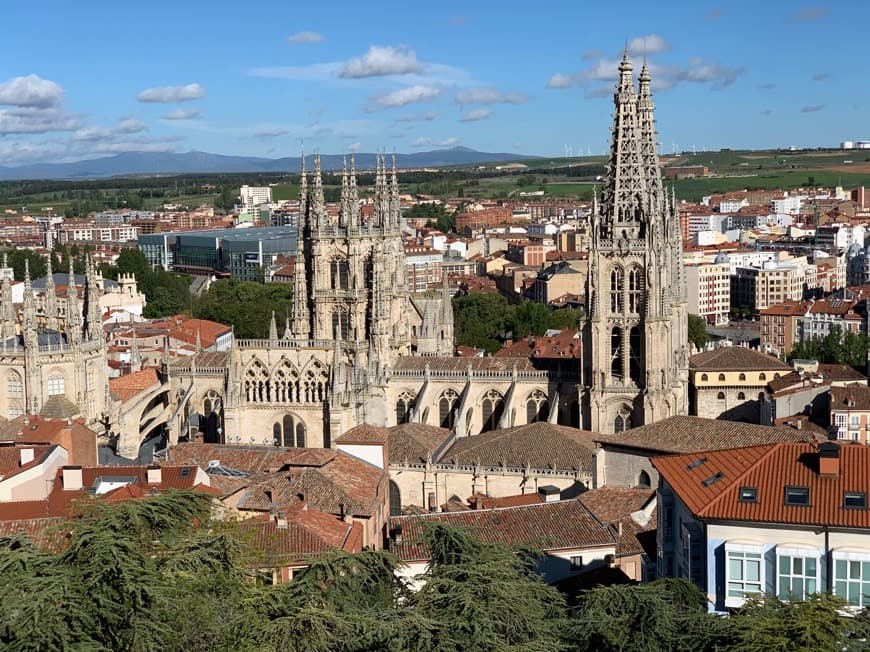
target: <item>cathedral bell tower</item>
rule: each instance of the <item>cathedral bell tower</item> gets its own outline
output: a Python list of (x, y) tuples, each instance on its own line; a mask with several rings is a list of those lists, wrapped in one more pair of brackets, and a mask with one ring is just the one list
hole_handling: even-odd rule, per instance
[(639, 76), (639, 88), (635, 90), (632, 65), (626, 53), (621, 62), (614, 100), (615, 104), (610, 153), (605, 183), (599, 202), (596, 196), (591, 217), (590, 261), (586, 292), (587, 319), (583, 329), (583, 361), (580, 388), (584, 428), (603, 433), (617, 432), (687, 412), (687, 317), (679, 220), (675, 203), (663, 189), (658, 156), (649, 73), (645, 64)]

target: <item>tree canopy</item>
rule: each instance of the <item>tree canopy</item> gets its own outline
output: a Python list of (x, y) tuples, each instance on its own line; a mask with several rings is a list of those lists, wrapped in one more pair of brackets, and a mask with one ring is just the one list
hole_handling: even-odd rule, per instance
[(24, 534), (0, 539), (0, 648), (25, 652), (52, 649), (113, 650), (224, 650), (332, 652), (458, 652), (468, 650), (502, 652), (793, 651), (862, 650), (869, 631), (863, 611), (844, 618), (840, 599), (819, 594), (804, 602), (785, 603), (769, 596), (751, 601), (727, 619), (708, 614), (704, 594), (685, 580), (661, 580), (642, 585), (601, 587), (584, 591), (572, 613), (561, 594), (534, 572), (541, 554), (533, 549), (480, 542), (470, 531), (433, 523), (423, 532), (432, 563), (417, 580), (420, 589), (412, 591), (396, 572), (400, 562), (390, 552), (369, 549), (357, 554), (334, 552), (317, 557), (289, 583), (275, 586), (261, 582), (262, 570), (280, 562), (257, 549), (243, 522), (212, 519), (209, 496), (190, 492), (171, 492), (123, 502), (84, 500), (76, 517), (55, 527), (56, 543), (47, 550), (37, 548)]
[(688, 337), (690, 342), (699, 350), (703, 350), (709, 340), (709, 336), (706, 329), (706, 323), (704, 319), (696, 315), (688, 314)]
[(868, 348), (870, 348), (870, 339), (867, 335), (850, 332), (843, 332), (838, 326), (833, 326), (825, 337), (803, 340), (794, 347), (789, 355), (789, 359), (814, 359), (824, 363), (843, 364), (850, 365), (854, 367), (865, 368), (867, 363)]
[(255, 339), (267, 337), (272, 313), (274, 311), (280, 336), (283, 332), (285, 319), (292, 308), (292, 285), (279, 283), (266, 284), (233, 280), (221, 280), (212, 284), (195, 303), (194, 312), (196, 317), (234, 326), (235, 337)]

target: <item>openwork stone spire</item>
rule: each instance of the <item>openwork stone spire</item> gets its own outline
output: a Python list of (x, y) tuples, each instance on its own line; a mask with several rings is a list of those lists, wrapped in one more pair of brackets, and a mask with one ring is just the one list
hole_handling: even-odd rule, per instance
[(294, 280), (294, 289), (292, 313), (292, 333), (297, 338), (306, 339), (310, 338), (310, 320), (308, 306), (308, 294), (307, 271), (305, 242), (311, 235), (310, 220), (310, 207), (305, 166), (305, 159), (303, 150), (300, 189), (300, 216), (297, 229), (297, 239)]
[(626, 52), (619, 66), (619, 79), (614, 97), (615, 106), (610, 155), (607, 173), (607, 179), (602, 198), (601, 236), (605, 238), (617, 238), (638, 239), (643, 236), (648, 222), (649, 200), (645, 166), (643, 160), (638, 126), (637, 101), (632, 76), (633, 67)]
[(59, 329), (56, 289), (53, 277), (53, 272), (51, 263), (53, 255), (50, 252), (47, 258), (47, 274), (45, 286), (45, 299), (44, 301), (47, 330), (56, 331)]
[(7, 256), (4, 252), (3, 257), (3, 265), (4, 273), (0, 290), (0, 325), (0, 329), (4, 342), (16, 336), (17, 332), (16, 325), (17, 320), (13, 302), (10, 278), (6, 273), (8, 269)]
[(328, 221), (323, 189), (320, 158), (318, 153), (314, 159), (314, 171), (313, 190), (310, 210), (312, 214), (313, 228), (318, 229), (322, 229), (326, 227)]

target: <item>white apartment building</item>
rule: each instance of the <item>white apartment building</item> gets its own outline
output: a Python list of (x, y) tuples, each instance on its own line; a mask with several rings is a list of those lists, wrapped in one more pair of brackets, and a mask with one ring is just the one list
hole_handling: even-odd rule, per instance
[(270, 204), (272, 201), (272, 187), (258, 187), (243, 185), (240, 190), (240, 199), (243, 209), (247, 212), (252, 212), (258, 206), (265, 204)]
[(802, 203), (802, 198), (797, 195), (787, 195), (778, 199), (774, 199), (771, 203), (771, 209), (774, 213), (783, 214), (799, 214)]
[(761, 267), (739, 267), (731, 277), (731, 296), (733, 305), (759, 311), (778, 303), (789, 300), (802, 300), (806, 275), (804, 267), (789, 260), (789, 264), (766, 263)]
[(731, 301), (730, 276), (730, 267), (728, 262), (716, 262), (709, 264), (693, 265), (685, 267), (689, 314), (697, 315), (705, 319), (708, 324), (717, 325), (727, 324)]

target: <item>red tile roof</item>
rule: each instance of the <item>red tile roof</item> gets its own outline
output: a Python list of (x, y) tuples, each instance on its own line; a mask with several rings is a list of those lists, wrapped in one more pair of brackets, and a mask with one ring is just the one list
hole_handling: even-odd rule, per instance
[(253, 532), (253, 542), (257, 548), (265, 553), (269, 561), (282, 563), (303, 562), (309, 557), (337, 549), (349, 552), (360, 552), (362, 548), (362, 526), (358, 523), (348, 523), (330, 514), (308, 510), (297, 509), (286, 513), (287, 528), (278, 527), (275, 518), (267, 514), (242, 521), (242, 532)]
[(402, 526), (402, 542), (391, 545), (391, 550), (403, 561), (423, 561), (429, 559), (429, 553), (423, 541), (424, 528), (430, 523), (442, 523), (466, 528), (476, 537), (486, 543), (499, 543), (511, 545), (532, 545), (546, 551), (551, 550), (615, 546), (616, 541), (611, 531), (595, 518), (589, 510), (576, 499), (532, 505), (495, 509), (396, 517), (390, 518), (390, 527)]
[(691, 369), (707, 371), (783, 371), (790, 372), (791, 368), (776, 357), (740, 346), (728, 346), (703, 352), (690, 357), (689, 364)]
[(149, 367), (140, 371), (110, 379), (109, 384), (110, 389), (124, 402), (132, 399), (142, 392), (154, 386), (160, 382), (156, 368)]
[[(862, 492), (870, 496), (870, 448), (859, 444), (840, 445), (839, 474), (835, 477), (824, 477), (819, 474), (819, 448), (812, 444), (784, 442), (766, 446), (654, 458), (653, 463), (664, 479), (693, 513), (700, 518), (805, 525), (823, 525), (856, 528), (870, 528), (870, 509), (844, 508), (844, 492)], [(786, 487), (807, 487), (809, 491), (809, 506), (787, 505), (784, 500)], [(757, 501), (741, 502), (739, 498), (741, 487), (751, 487), (757, 490)]]
[(340, 435), (336, 440), (336, 444), (386, 444), (388, 437), (388, 432), (386, 428), (381, 428), (367, 424), (360, 424)]

